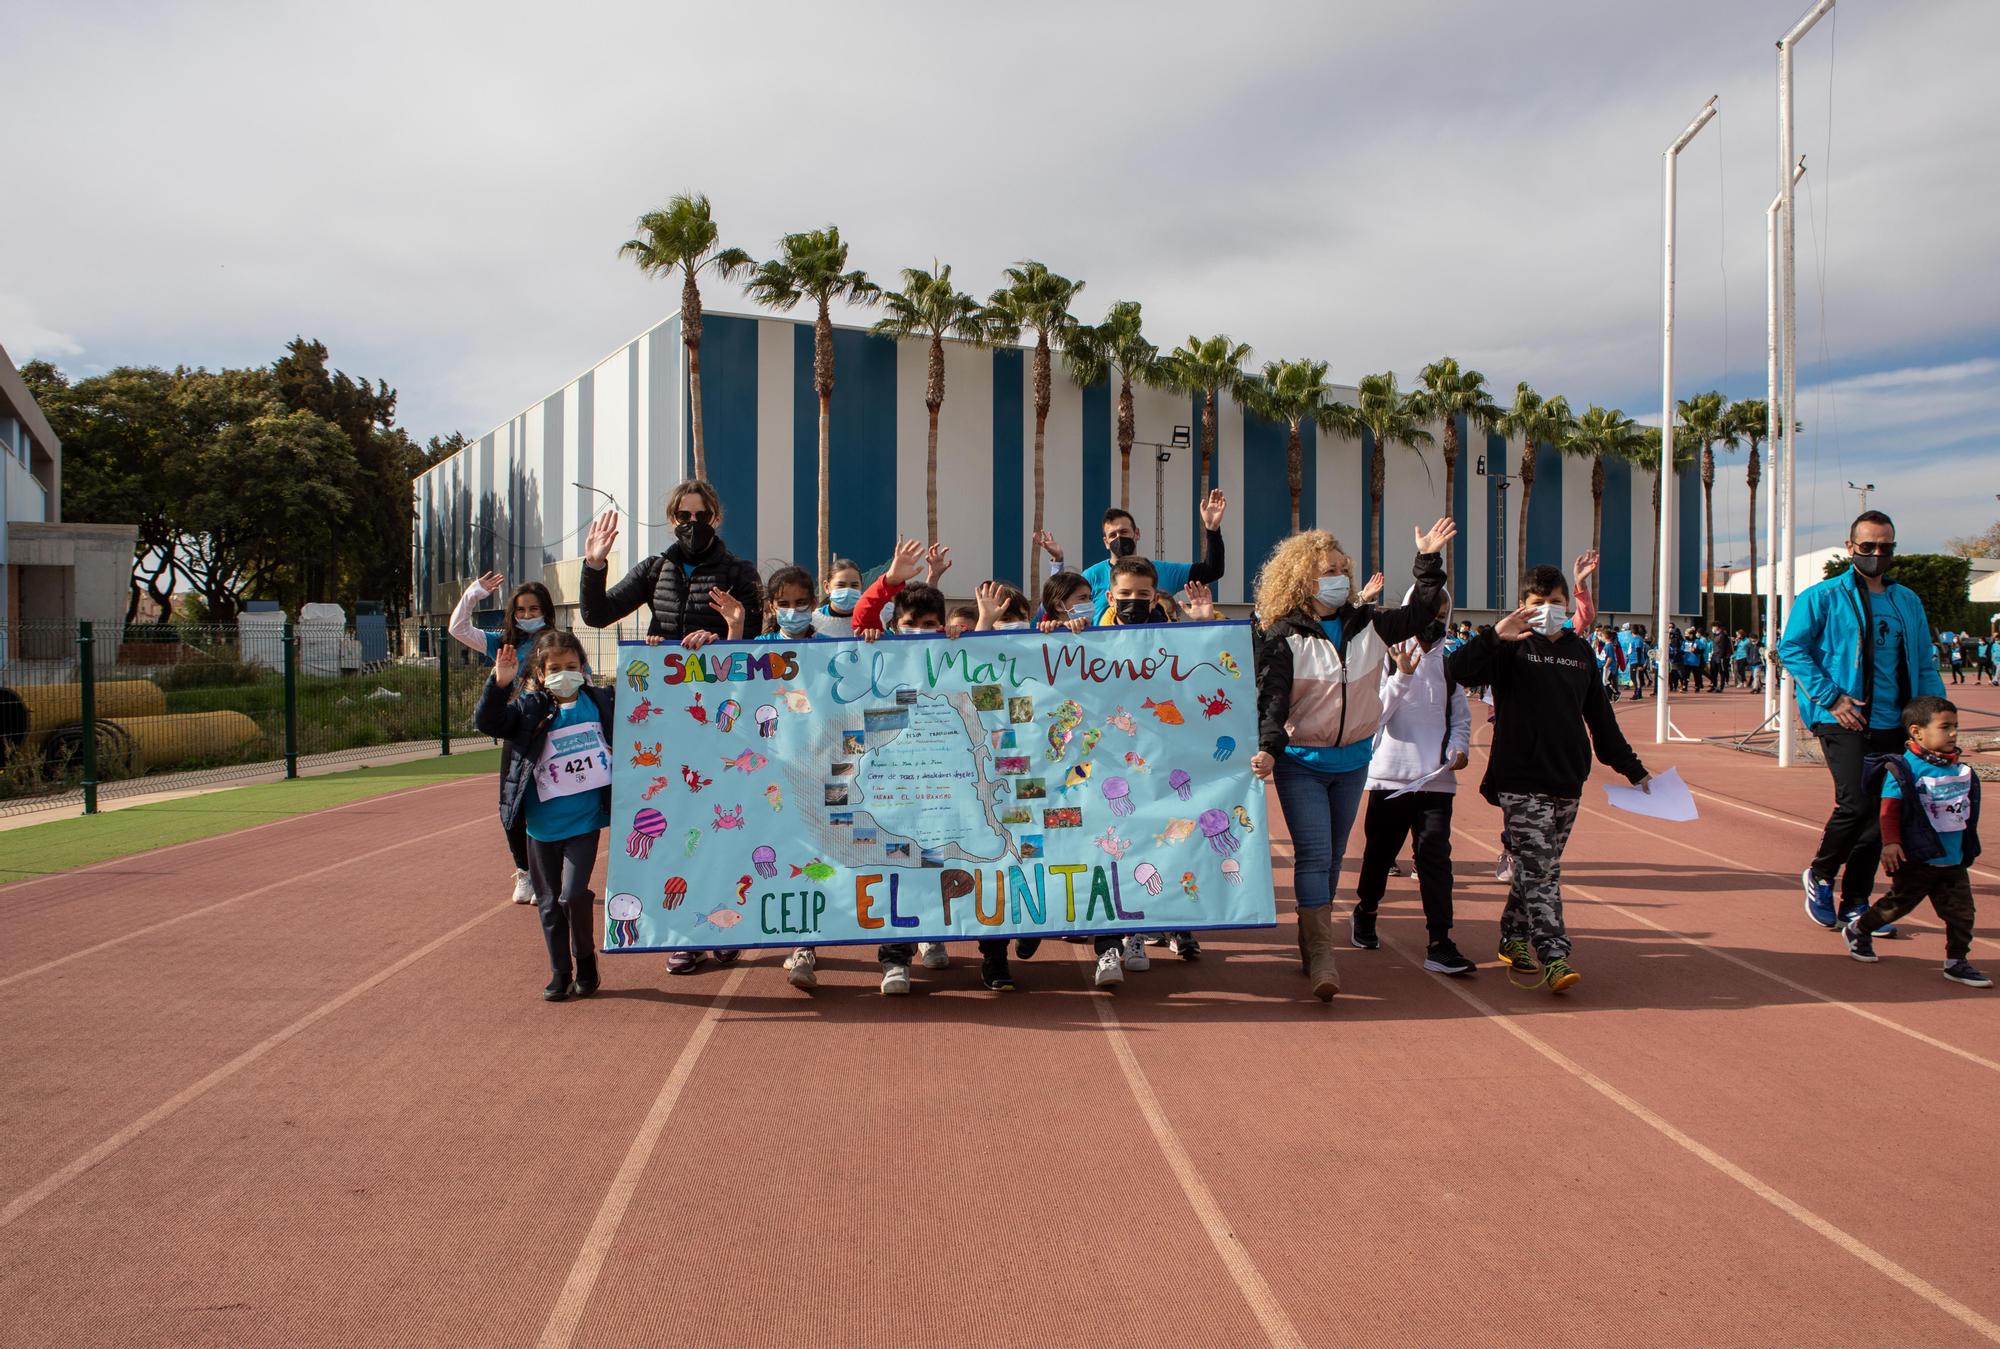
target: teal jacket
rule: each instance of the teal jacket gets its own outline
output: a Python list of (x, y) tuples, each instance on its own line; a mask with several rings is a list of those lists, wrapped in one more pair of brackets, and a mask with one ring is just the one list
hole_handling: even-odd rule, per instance
[[(1865, 630), (1861, 577), (1852, 569), (1813, 585), (1795, 598), (1778, 651), (1779, 660), (1794, 677), (1796, 699), (1803, 724), (1808, 728), (1836, 721), (1830, 708), (1843, 694), (1861, 703), (1869, 698), (1873, 645), (1863, 641)], [(1911, 696), (1945, 694), (1928, 635), (1931, 630), (1921, 601), (1914, 591), (1891, 580), (1882, 594), (1868, 597), (1872, 605), (1895, 604), (1906, 639), (1902, 651)]]

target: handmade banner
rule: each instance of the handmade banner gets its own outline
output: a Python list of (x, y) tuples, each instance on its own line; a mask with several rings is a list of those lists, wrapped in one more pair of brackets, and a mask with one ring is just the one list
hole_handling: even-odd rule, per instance
[(716, 643), (695, 651), (625, 642), (619, 649), (619, 735), (613, 749), (613, 821), (604, 951), (897, 942), (1275, 925), (1265, 794), (1247, 766), (1257, 742), (1249, 625), (1216, 623), (1093, 629), (1082, 634), (1018, 631), (947, 638)]

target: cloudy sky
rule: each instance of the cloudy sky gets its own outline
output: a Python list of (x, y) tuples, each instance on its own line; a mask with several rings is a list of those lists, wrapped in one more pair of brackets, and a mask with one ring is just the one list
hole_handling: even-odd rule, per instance
[[(1086, 281), (1085, 316), (1122, 297), (1142, 300), (1156, 340), (1225, 330), (1267, 357), (1321, 356), (1343, 381), (1453, 353), (1506, 391), (1515, 383), (1658, 416), (1660, 152), (1712, 93), (1722, 111), (1681, 159), (1678, 389), (1761, 397), (1764, 385), (1764, 208), (1776, 186), (1774, 44), (1805, 0), (1332, 3), (899, 5), (184, 3), (24, 0), (0, 10), (11, 177), (0, 231), (0, 340), (18, 360), (44, 355), (79, 375), (126, 363), (261, 364), (296, 332), (321, 337), (345, 369), (390, 381), (413, 434), (487, 430), (666, 314), (677, 297), (614, 255), (634, 216), (682, 188), (710, 194), (727, 241), (764, 256), (781, 233), (834, 221), (878, 278), (940, 257), (980, 291), (1025, 255)], [(1910, 546), (1982, 529), (2000, 509), (2000, 261), (1995, 251), (2000, 115), (1988, 64), (2000, 44), (2000, 6), (1990, 0), (1846, 1), (1799, 49), (1797, 132), (1810, 168), (1799, 198), (1801, 518), (1825, 540), (1853, 511), (1846, 480), (1874, 482)], [(1718, 552), (1732, 555), (1746, 503), (1740, 467), (1718, 485)]]

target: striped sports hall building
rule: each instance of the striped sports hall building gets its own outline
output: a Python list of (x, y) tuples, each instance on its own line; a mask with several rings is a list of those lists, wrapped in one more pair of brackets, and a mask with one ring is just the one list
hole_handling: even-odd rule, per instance
[[(470, 578), (488, 569), (547, 582), (564, 623), (574, 625), (583, 530), (613, 500), (626, 518), (610, 572), (669, 544), (663, 494), (692, 467), (687, 358), (677, 313), (415, 479), (415, 621), (441, 624)], [(724, 540), (766, 573), (784, 561), (812, 566), (816, 551), (817, 417), (810, 322), (713, 312), (705, 315), (701, 357), (707, 466), (725, 504)], [(1388, 561), (1380, 565), (1363, 537), (1370, 497), (1367, 440), (1317, 435), (1305, 428), (1301, 524), (1331, 530), (1359, 561), (1358, 577), (1385, 570), (1392, 600), (1402, 593), (1413, 528), (1448, 512), (1461, 523), (1450, 566), (1456, 607), (1474, 619), (1518, 600), (1510, 573), (1519, 485), (1500, 486), (1519, 448), (1496, 435), (1465, 436), (1454, 502), (1446, 504), (1440, 453), (1391, 450), (1383, 498)], [(946, 343), (946, 394), (939, 431), (939, 531), (955, 557), (943, 589), (961, 599), (986, 577), (1023, 581), (1032, 515), (1031, 351)], [(924, 536), (927, 418), (924, 397), (927, 344), (836, 326), (831, 446), (831, 549), (873, 571), (887, 562), (899, 533)], [(1099, 519), (1118, 491), (1113, 387), (1068, 382), (1058, 358), (1045, 442), (1045, 519), (1076, 567), (1102, 558)], [(1241, 614), (1257, 568), (1289, 528), (1285, 428), (1224, 402), (1212, 479), (1227, 495), (1227, 572), (1215, 598)], [(1170, 447), (1133, 450), (1130, 504), (1147, 555), (1190, 560), (1198, 546), (1198, 445), (1172, 446), (1176, 426), (1200, 435), (1199, 401), (1144, 389), (1136, 393), (1137, 439)], [(1607, 466), (1600, 608), (1621, 619), (1650, 601), (1651, 475), (1616, 462)], [(1530, 561), (1568, 565), (1589, 544), (1591, 464), (1540, 446), (1528, 529)], [(1698, 610), (1700, 493), (1692, 469), (1680, 482), (1678, 611)], [(496, 623), (503, 597), (493, 597), (481, 623)]]

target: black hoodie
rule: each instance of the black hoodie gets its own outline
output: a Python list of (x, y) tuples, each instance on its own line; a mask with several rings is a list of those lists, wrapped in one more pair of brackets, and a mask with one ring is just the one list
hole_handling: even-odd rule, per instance
[(1495, 705), (1495, 732), (1481, 793), (1492, 804), (1502, 791), (1577, 799), (1589, 775), (1594, 741), (1596, 757), (1637, 785), (1648, 773), (1616, 722), (1589, 645), (1568, 629), (1552, 640), (1533, 634), (1518, 642), (1502, 641), (1492, 629), (1484, 629), (1446, 658), (1446, 671), (1460, 686), (1491, 686)]

